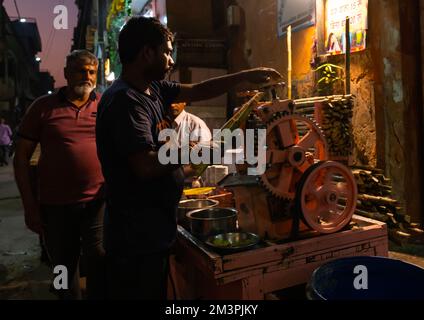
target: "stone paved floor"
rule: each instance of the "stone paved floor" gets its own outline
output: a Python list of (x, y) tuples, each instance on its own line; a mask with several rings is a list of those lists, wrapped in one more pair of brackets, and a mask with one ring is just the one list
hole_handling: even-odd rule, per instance
[(40, 249), (38, 236), (26, 228), (24, 224), (23, 212), (21, 200), (14, 180), (12, 168), (10, 164), (8, 167), (0, 167), (0, 299), (56, 299), (56, 296), (49, 292), (51, 282), (50, 275), (50, 269), (44, 264), (40, 262)]

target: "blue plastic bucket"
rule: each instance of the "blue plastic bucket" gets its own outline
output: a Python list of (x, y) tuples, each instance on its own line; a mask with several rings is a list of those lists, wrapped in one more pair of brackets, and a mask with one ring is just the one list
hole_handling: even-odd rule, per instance
[(337, 259), (322, 265), (315, 270), (307, 287), (307, 298), (311, 300), (367, 300), (404, 299), (411, 300), (424, 299), (424, 269), (412, 264), (398, 260), (382, 257), (373, 257), (365, 256), (363, 257), (352, 257)]

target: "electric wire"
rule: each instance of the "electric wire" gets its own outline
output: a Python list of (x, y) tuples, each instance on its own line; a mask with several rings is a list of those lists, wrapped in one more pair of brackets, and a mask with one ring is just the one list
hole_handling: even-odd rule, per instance
[(14, 0), (14, 4), (17, 12), (18, 18), (20, 21), (21, 17), (18, 6), (16, 0)]

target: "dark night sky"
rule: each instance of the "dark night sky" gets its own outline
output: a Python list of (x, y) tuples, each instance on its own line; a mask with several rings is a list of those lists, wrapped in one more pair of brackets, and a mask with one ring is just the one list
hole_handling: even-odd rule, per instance
[[(73, 35), (73, 30), (76, 25), (78, 12), (75, 4), (75, 0), (16, 0), (19, 11), (21, 17), (33, 18), (36, 19), (42, 42), (42, 52), (38, 54), (41, 59), (41, 70), (48, 70), (56, 80), (55, 87), (59, 87), (65, 85), (65, 81), (63, 75), (63, 69), (65, 58), (71, 47)], [(53, 23), (55, 16), (54, 11), (55, 5), (65, 5), (68, 10), (68, 30), (57, 30), (53, 27)], [(18, 16), (13, 0), (4, 0), (4, 6), (9, 16), (14, 17)]]

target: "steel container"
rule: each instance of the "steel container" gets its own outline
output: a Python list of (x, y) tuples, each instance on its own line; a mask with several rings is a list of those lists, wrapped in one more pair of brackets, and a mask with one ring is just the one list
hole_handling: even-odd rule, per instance
[(231, 253), (232, 252), (237, 252), (246, 250), (251, 249), (258, 245), (260, 239), (258, 235), (252, 233), (244, 232), (235, 232), (231, 233), (228, 233), (211, 236), (206, 240), (206, 244), (218, 251)]
[(183, 200), (179, 202), (177, 216), (177, 220), (178, 224), (179, 224), (188, 230), (190, 229), (190, 225), (186, 215), (188, 212), (193, 211), (199, 209), (203, 209), (215, 207), (219, 205), (219, 201), (210, 199), (189, 199), (187, 200)]
[(192, 234), (200, 239), (205, 240), (210, 236), (224, 233), (228, 233), (235, 232), (237, 228), (237, 211), (232, 208), (210, 208), (191, 211), (186, 214), (187, 218), (190, 223), (190, 230)]

